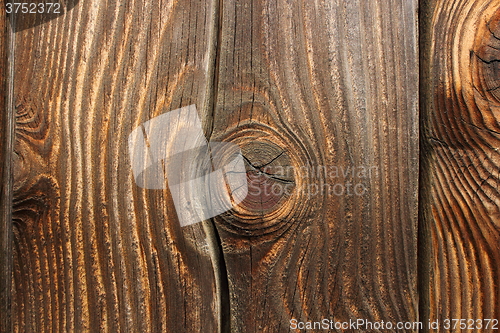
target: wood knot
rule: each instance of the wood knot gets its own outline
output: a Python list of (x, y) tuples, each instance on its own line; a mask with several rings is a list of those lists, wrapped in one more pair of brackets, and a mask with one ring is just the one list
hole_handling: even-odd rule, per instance
[[(469, 103), (469, 108), (475, 113), (475, 118), (472, 120), (477, 127), (484, 127), (497, 133), (500, 129), (499, 123), (500, 121), (500, 8), (495, 8), (492, 14), (491, 9), (484, 12), (478, 24), (473, 43), (470, 62), (470, 72), (472, 79), (472, 89), (470, 95), (473, 99), (474, 103)], [(476, 105), (479, 110), (475, 112)]]
[(244, 160), (247, 179), (248, 191), (246, 198), (231, 210), (214, 219), (219, 226), (232, 233), (247, 236), (258, 236), (269, 235), (279, 230), (283, 231), (298, 221), (302, 221), (310, 206), (308, 200), (302, 197), (302, 192), (297, 190), (301, 187), (302, 179), (295, 174), (299, 166), (308, 163), (302, 160), (308, 155), (302, 152), (302, 148), (294, 140), (292, 136), (282, 135), (271, 126), (253, 123), (246, 126), (241, 126), (228, 133), (223, 137), (216, 138), (217, 141), (230, 142), (236, 144), (240, 147)]
[(248, 188), (248, 193), (245, 199), (240, 205), (251, 214), (258, 215), (263, 215), (275, 209), (283, 201), (290, 197), (293, 192), (295, 186), (294, 182), (293, 167), (286, 151), (274, 144), (269, 142), (260, 142), (252, 142), (241, 148), (246, 165)]
[(13, 213), (13, 221), (16, 233), (16, 237), (22, 235), (28, 237), (33, 237), (33, 229), (44, 228), (39, 226), (39, 222), (46, 223), (47, 215), (56, 212), (59, 206), (60, 190), (57, 180), (48, 175), (40, 175), (38, 178), (30, 182), (23, 183), (22, 186), (14, 188)]
[(500, 101), (500, 13), (499, 8), (491, 17), (478, 27), (474, 41), (473, 52), (475, 57), (472, 61), (472, 67), (475, 75), (473, 76), (475, 87), (483, 94), (489, 93), (493, 100)]

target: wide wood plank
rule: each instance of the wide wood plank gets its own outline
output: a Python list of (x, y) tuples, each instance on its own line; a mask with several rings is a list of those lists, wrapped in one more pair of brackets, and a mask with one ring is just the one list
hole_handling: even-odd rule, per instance
[(16, 35), (15, 106), (17, 115), (14, 214), (14, 289), (13, 316), (15, 332), (216, 332), (220, 330), (220, 308), (218, 272), (211, 224), (201, 223), (181, 229), (168, 190), (141, 189), (134, 182), (127, 143), (129, 134), (142, 123), (165, 112), (195, 103), (202, 119), (206, 118), (213, 101), (212, 90), (217, 18), (217, 1), (188, 0), (184, 1), (162, 0), (98, 1), (69, 1), (65, 14), (42, 22), (23, 22), (21, 15)]
[[(418, 87), (416, 1), (369, 0), (345, 1), (223, 0), (217, 84), (217, 96), (212, 140), (233, 142), (241, 146), (247, 165), (249, 195), (236, 209), (214, 219), (220, 236), (228, 275), (230, 298), (231, 332), (292, 332), (290, 320), (307, 321), (360, 319), (391, 322), (417, 321), (417, 280)], [(359, 331), (374, 331), (360, 326)]]
[[(422, 45), (422, 73), (421, 77), (422, 97), (422, 171), (422, 261), (422, 306), (421, 313), (424, 319), (433, 321), (457, 318), (471, 320), (500, 319), (500, 172), (500, 112), (499, 78), (500, 48), (500, 1), (465, 0), (451, 1), (431, 0), (422, 2)], [(486, 330), (486, 322), (478, 322), (472, 326), (474, 332), (491, 332), (492, 325)], [(435, 332), (462, 332), (460, 328), (447, 330), (442, 326)]]

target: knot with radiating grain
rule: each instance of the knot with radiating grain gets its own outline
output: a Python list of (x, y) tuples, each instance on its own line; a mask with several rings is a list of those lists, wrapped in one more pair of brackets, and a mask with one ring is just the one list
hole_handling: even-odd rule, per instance
[(311, 163), (300, 142), (292, 135), (288, 135), (282, 131), (271, 126), (255, 122), (227, 131), (224, 136), (223, 141), (237, 144), (241, 149), (245, 162), (248, 186), (248, 193), (245, 199), (231, 211), (222, 215), (219, 219), (221, 226), (232, 233), (249, 236), (261, 236), (285, 231), (293, 224), (303, 220), (311, 209), (310, 201), (304, 192), (298, 189), (306, 187), (307, 178), (297, 177), (297, 171), (300, 167)]

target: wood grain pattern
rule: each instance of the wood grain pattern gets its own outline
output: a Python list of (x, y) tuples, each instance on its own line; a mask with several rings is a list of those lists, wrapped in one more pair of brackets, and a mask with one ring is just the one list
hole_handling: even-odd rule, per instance
[[(423, 183), (422, 192), (422, 235), (427, 241), (422, 250), (423, 256), (421, 260), (425, 288), (422, 288), (422, 317), (430, 320), (453, 318), (478, 319), (493, 318), (500, 319), (500, 197), (499, 186), (500, 154), (500, 134), (499, 115), (500, 105), (498, 68), (500, 59), (500, 1), (467, 0), (449, 1), (426, 1), (422, 7), (422, 73), (421, 77), (423, 126), (422, 157)], [(452, 331), (442, 329), (437, 332), (461, 332), (460, 328)], [(488, 332), (493, 330), (484, 328), (473, 331)]]
[(14, 290), (13, 315), (15, 332), (216, 332), (220, 330), (220, 290), (212, 227), (206, 222), (181, 229), (168, 190), (145, 190), (135, 186), (128, 154), (127, 139), (130, 132), (142, 123), (164, 112), (195, 103), (204, 119), (213, 101), (212, 87), (215, 47), (217, 1), (132, 0), (124, 2), (82, 0), (62, 16), (16, 33), (15, 104), (17, 117), (14, 213)]
[[(230, 288), (231, 332), (290, 332), (290, 319), (302, 321), (365, 319), (397, 322), (417, 320), (417, 189), (418, 167), (418, 76), (416, 40), (416, 1), (375, 0), (371, 1), (301, 1), (223, 0), (216, 103), (212, 140), (235, 142), (241, 146), (247, 162), (251, 196), (234, 210), (214, 219), (222, 244)], [(362, 195), (347, 194), (348, 182), (365, 186)], [(335, 168), (356, 168), (356, 175), (335, 175)], [(372, 170), (371, 177), (358, 174), (360, 166)]]
[[(12, 69), (8, 64), (12, 62), (11, 54), (13, 38), (13, 34), (10, 28), (9, 19), (6, 15), (5, 11), (0, 11), (0, 127), (0, 228), (0, 332), (12, 332), (11, 310), (12, 264), (12, 162), (14, 118), (12, 106), (12, 75), (10, 74)], [(5, 3), (2, 1), (0, 5), (3, 9)]]
[[(292, 317), (302, 321), (328, 319), (339, 321), (359, 318), (374, 321), (417, 321), (416, 266), (418, 146), (418, 81), (416, 35), (416, 1), (377, 0), (371, 1), (267, 1), (261, 0), (163, 1), (133, 0), (125, 2), (80, 0), (66, 14), (41, 24), (19, 21), (15, 53), (16, 160), (14, 208), (14, 329), (19, 332), (289, 332)], [(168, 191), (143, 190), (134, 185), (128, 158), (127, 135), (140, 124), (166, 111), (195, 103), (211, 140), (238, 143), (244, 153), (251, 193), (240, 206), (213, 220), (216, 228), (208, 221), (181, 229)], [(224, 255), (219, 263), (218, 241)]]

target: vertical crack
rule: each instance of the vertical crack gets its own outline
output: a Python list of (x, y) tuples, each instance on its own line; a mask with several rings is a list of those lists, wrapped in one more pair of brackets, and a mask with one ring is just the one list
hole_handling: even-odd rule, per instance
[[(432, 181), (429, 171), (429, 152), (432, 148), (427, 140), (426, 125), (427, 121), (426, 116), (428, 101), (427, 87), (429, 74), (427, 66), (420, 66), (419, 71), (419, 119), (419, 162), (418, 189), (418, 204), (417, 247), (417, 281), (418, 309), (417, 320), (426, 324), (430, 317), (430, 302), (429, 297), (430, 275), (430, 268), (429, 264), (431, 259), (430, 232), (428, 218), (429, 214), (428, 210), (430, 206), (429, 193), (429, 187)], [(419, 45), (419, 64), (428, 64), (429, 60), (427, 54), (429, 46), (427, 41), (432, 23), (432, 1), (428, 0), (422, 0), (419, 4), (418, 15), (420, 18), (418, 30), (419, 34), (417, 45)], [(429, 332), (429, 328), (424, 325), (422, 332)], [(443, 142), (439, 140), (433, 140), (436, 144), (443, 145)]]
[(223, 13), (223, 0), (214, 0), (214, 11), (215, 17), (214, 21), (215, 27), (215, 34), (210, 38), (215, 39), (214, 44), (212, 47), (212, 57), (211, 61), (213, 65), (213, 69), (212, 74), (213, 78), (211, 84), (211, 90), (209, 106), (211, 113), (210, 117), (211, 125), (210, 131), (208, 134), (208, 140), (212, 137), (215, 125), (215, 113), (218, 97), (219, 74), (222, 43), (222, 37)]
[[(231, 331), (230, 316), (230, 300), (228, 276), (221, 239), (215, 223), (215, 219), (211, 219), (206, 223), (204, 223), (204, 227), (207, 237), (207, 241), (210, 249), (215, 279), (219, 310), (219, 319), (220, 323), (219, 328), (219, 333), (228, 333)], [(222, 41), (223, 15), (223, 0), (214, 0), (213, 11), (213, 33), (210, 37), (213, 44), (210, 46), (210, 58), (212, 81), (209, 87), (209, 99), (206, 104), (209, 110), (209, 120), (211, 124), (207, 138), (210, 141), (215, 128), (215, 123), (216, 109), (218, 98), (219, 77), (221, 57)]]
[[(230, 299), (228, 275), (221, 239), (214, 219), (211, 222), (213, 227), (215, 236), (215, 244), (218, 249), (219, 260), (218, 265), (219, 282), (220, 317), (220, 325), (221, 333), (227, 333), (231, 332), (230, 315)], [(222, 43), (223, 21), (223, 0), (218, 0), (217, 16), (216, 20), (217, 24), (217, 32), (216, 47), (214, 63), (213, 83), (212, 118), (212, 127), (209, 139), (210, 139), (213, 133), (215, 125), (216, 106), (218, 101), (219, 81)]]
[(213, 231), (214, 246), (217, 252), (216, 253), (218, 257), (217, 263), (214, 267), (217, 271), (217, 275), (219, 286), (218, 290), (219, 292), (220, 317), (220, 333), (231, 333), (230, 312), (230, 300), (229, 285), (227, 269), (223, 251), (222, 242), (214, 220), (212, 218), (211, 224)]

